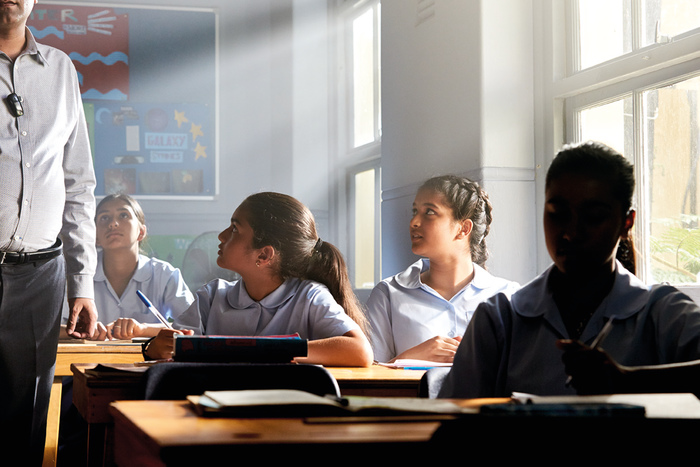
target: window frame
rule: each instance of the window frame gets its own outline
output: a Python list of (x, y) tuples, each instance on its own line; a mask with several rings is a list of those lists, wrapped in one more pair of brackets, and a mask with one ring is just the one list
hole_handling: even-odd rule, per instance
[[(336, 118), (332, 123), (331, 134), (335, 135), (335, 143), (330, 152), (336, 156), (332, 162), (337, 188), (334, 192), (334, 217), (336, 229), (334, 234), (343, 250), (347, 252), (346, 261), (355, 292), (363, 303), (371, 290), (354, 287), (355, 258), (355, 230), (354, 207), (355, 194), (354, 177), (356, 173), (375, 168), (375, 245), (374, 258), (375, 284), (381, 279), (381, 155), (381, 96), (380, 37), (375, 34), (374, 75), (374, 141), (355, 147), (353, 143), (354, 119), (353, 92), (352, 21), (370, 9), (380, 9), (380, 0), (337, 0), (331, 10), (333, 22), (336, 26), (334, 62), (336, 66), (330, 78), (337, 97), (335, 100)], [(374, 30), (379, 32), (380, 22), (380, 12), (374, 11)]]
[[(654, 44), (639, 48), (639, 34), (634, 34), (632, 51), (628, 53), (582, 70), (575, 70), (579, 59), (574, 35), (577, 31), (576, 11), (579, 0), (560, 2), (556, 0), (543, 0), (535, 5), (534, 25), (536, 50), (535, 61), (537, 70), (535, 97), (542, 100), (543, 106), (536, 108), (536, 121), (539, 137), (536, 141), (536, 165), (541, 174), (537, 184), (539, 213), (544, 206), (544, 175), (558, 149), (566, 143), (579, 141), (581, 136), (577, 119), (580, 110), (631, 95), (634, 115), (633, 133), (633, 154), (626, 154), (634, 159), (637, 183), (635, 202), (637, 213), (635, 232), (635, 243), (640, 251), (646, 251), (648, 243), (648, 224), (645, 171), (641, 135), (642, 122), (640, 116), (642, 92), (662, 87), (700, 75), (700, 27)], [(541, 269), (551, 263), (546, 248), (539, 248), (538, 263)], [(639, 0), (632, 0), (633, 22), (639, 21)], [(640, 277), (645, 280), (648, 274), (646, 259), (641, 262)], [(700, 293), (700, 285), (683, 285), (684, 290)], [(544, 235), (539, 235), (541, 243)]]

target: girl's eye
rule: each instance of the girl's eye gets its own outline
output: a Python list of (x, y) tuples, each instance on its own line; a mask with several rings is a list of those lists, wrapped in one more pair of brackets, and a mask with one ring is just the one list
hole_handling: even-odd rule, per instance
[(426, 214), (431, 215), (432, 215), (436, 214), (434, 210), (430, 208), (429, 207), (426, 211)]

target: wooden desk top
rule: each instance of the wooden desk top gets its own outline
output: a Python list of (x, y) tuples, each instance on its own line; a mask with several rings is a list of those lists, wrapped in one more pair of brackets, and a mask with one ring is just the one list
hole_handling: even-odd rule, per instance
[(143, 358), (140, 344), (125, 343), (115, 344), (110, 344), (106, 342), (79, 342), (75, 343), (61, 342), (58, 345), (55, 374), (56, 377), (67, 376), (72, 376), (71, 364), (76, 363), (116, 363), (133, 364), (134, 362), (143, 361)]
[(297, 456), (307, 457), (312, 447), (315, 459), (322, 459), (324, 455), (338, 455), (352, 445), (353, 457), (360, 459), (369, 452), (362, 450), (369, 447), (375, 455), (377, 447), (411, 447), (406, 450), (391, 450), (393, 457), (400, 455), (400, 451), (413, 451), (417, 443), (427, 443), (439, 425), (439, 421), (367, 423), (306, 423), (301, 419), (257, 419), (203, 418), (197, 416), (186, 401), (118, 401), (109, 405), (115, 424), (115, 460), (118, 465), (187, 465), (195, 460), (220, 458), (224, 456), (259, 455), (267, 462), (273, 459), (287, 461)]

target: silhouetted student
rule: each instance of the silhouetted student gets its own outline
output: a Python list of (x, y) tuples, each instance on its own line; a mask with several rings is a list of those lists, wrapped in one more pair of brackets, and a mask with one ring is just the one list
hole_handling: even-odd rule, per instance
[(515, 391), (544, 395), (574, 393), (574, 388), (566, 385), (567, 376), (557, 341), (563, 339), (578, 340), (589, 346), (609, 319), (614, 319), (611, 330), (601, 345), (613, 359), (627, 366), (665, 364), (700, 359), (700, 309), (691, 299), (671, 286), (646, 286), (615, 259), (620, 240), (628, 237), (636, 217), (631, 205), (634, 188), (633, 167), (620, 154), (602, 144), (589, 142), (563, 148), (553, 161), (546, 178), (544, 226), (547, 249), (555, 264), (508, 299), (503, 295), (496, 296), (479, 306), (460, 345), (452, 368), (441, 389), (440, 397), (470, 397), (509, 396)]
[(499, 292), (511, 294), (520, 286), (516, 283), (493, 276), (484, 269), (488, 254), (485, 239), (489, 232), (492, 219), (492, 208), (486, 192), (475, 182), (462, 177), (447, 175), (430, 178), (419, 188), (413, 203), (413, 215), (409, 225), (413, 253), (423, 257), (404, 271), (379, 283), (373, 290), (366, 304), (368, 317), (372, 327), (372, 344), (376, 360), (387, 362), (400, 358), (407, 358), (441, 362), (451, 362), (470, 319), (478, 304)]
[(229, 227), (219, 234), (220, 245), (217, 263), (220, 267), (237, 272), (242, 278), (234, 283), (216, 279), (196, 291), (194, 304), (174, 321), (177, 330), (163, 329), (144, 349), (147, 358), (170, 358), (174, 347), (173, 333), (251, 336), (280, 335), (298, 333), (302, 338), (309, 339), (308, 356), (296, 361), (335, 366), (370, 366), (373, 358), (370, 344), (364, 332), (364, 315), (352, 290), (343, 258), (337, 248), (318, 237), (313, 216), (306, 206), (292, 197), (280, 193), (266, 192), (248, 196), (234, 212)]

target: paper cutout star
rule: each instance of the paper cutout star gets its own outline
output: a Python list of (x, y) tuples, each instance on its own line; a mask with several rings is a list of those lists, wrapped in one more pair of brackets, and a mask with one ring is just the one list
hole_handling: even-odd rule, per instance
[(203, 146), (198, 142), (194, 150), (195, 154), (195, 161), (200, 157), (206, 158), (207, 156), (206, 151), (205, 153), (206, 147), (207, 146)]
[(190, 132), (192, 135), (192, 141), (196, 141), (197, 136), (203, 136), (203, 132), (201, 130), (201, 125), (196, 125), (193, 123), (190, 128)]
[(176, 110), (174, 112), (174, 118), (177, 122), (178, 128), (180, 128), (182, 123), (186, 123), (190, 121), (185, 117), (185, 113), (184, 111), (180, 112)]

